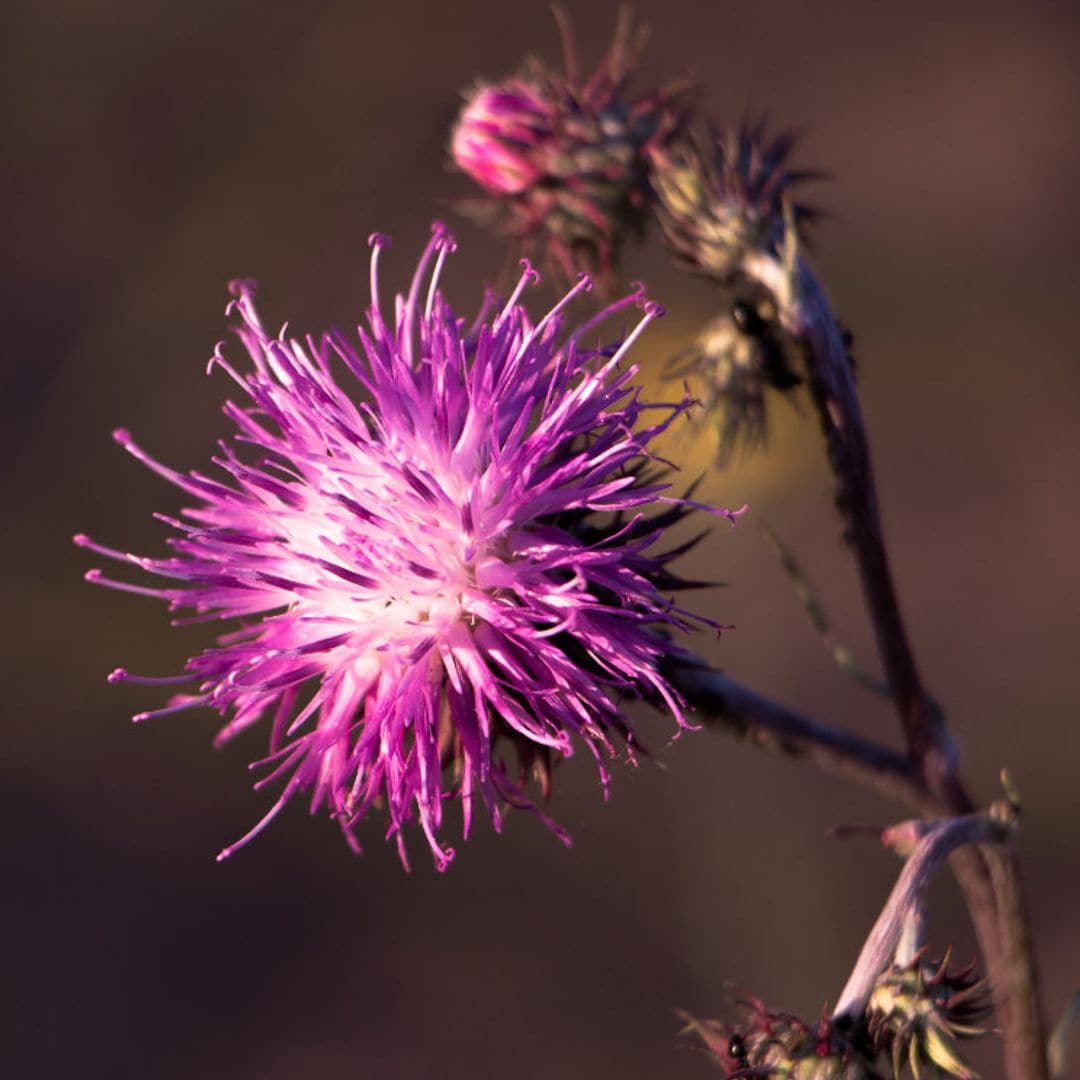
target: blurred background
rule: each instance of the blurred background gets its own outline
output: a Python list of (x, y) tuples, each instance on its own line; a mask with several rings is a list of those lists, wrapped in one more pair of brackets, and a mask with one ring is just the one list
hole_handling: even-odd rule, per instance
[[(180, 469), (201, 467), (228, 426), (219, 412), (227, 381), (203, 368), (223, 329), (227, 279), (257, 276), (266, 322), (305, 330), (357, 322), (365, 299), (369, 231), (392, 233), (386, 289), (405, 282), (434, 215), (452, 221), (461, 247), (444, 279), (452, 301), (467, 311), (506, 263), (505, 246), (456, 217), (445, 201), (474, 192), (445, 166), (447, 134), (464, 89), (478, 76), (506, 76), (528, 51), (559, 62), (556, 28), (544, 3), (203, 2), (7, 4), (0, 48), (10, 144), (3, 176), (5, 352), (0, 369), (7, 709), (0, 773), (2, 855), (0, 1049), (3, 1076), (124, 1078), (709, 1077), (713, 1066), (677, 1035), (676, 1009), (722, 1016), (729, 981), (812, 1018), (837, 994), (899, 866), (871, 841), (826, 839), (831, 824), (897, 820), (902, 809), (708, 730), (670, 741), (670, 721), (639, 714), (655, 760), (618, 770), (609, 804), (581, 754), (559, 770), (552, 811), (576, 841), (567, 851), (531, 815), (512, 816), (501, 838), (483, 824), (441, 877), (416, 843), (409, 876), (370, 819), (363, 858), (352, 858), (332, 824), (295, 805), (264, 836), (223, 866), (212, 858), (263, 814), (245, 766), (262, 750), (262, 731), (214, 752), (215, 715), (194, 712), (133, 728), (127, 717), (161, 701), (157, 690), (104, 683), (112, 667), (168, 673), (210, 641), (209, 628), (170, 630), (161, 604), (84, 585), (81, 574), (100, 561), (70, 545), (74, 531), (138, 552), (161, 553), (165, 534), (150, 513), (178, 511), (182, 497), (114, 445), (109, 432), (122, 423), (158, 458)], [(833, 215), (817, 232), (814, 256), (855, 344), (895, 572), (918, 657), (964, 748), (966, 774), (979, 800), (994, 798), (1006, 764), (1027, 801), (1022, 847), (1047, 1009), (1055, 1017), (1080, 981), (1078, 765), (1080, 367), (1075, 361), (1078, 14), (1069, 4), (638, 0), (636, 11), (654, 29), (638, 86), (686, 73), (703, 81), (705, 103), (723, 122), (761, 114), (805, 132), (795, 162), (835, 176), (807, 193)], [(735, 531), (720, 528), (685, 568), (729, 583), (690, 601), (738, 629), (702, 649), (741, 681), (822, 718), (896, 743), (892, 713), (834, 669), (759, 528), (767, 522), (802, 558), (843, 638), (870, 670), (877, 663), (809, 408), (772, 401), (769, 451), (707, 475), (706, 499), (752, 510)], [(673, 271), (654, 235), (625, 264), (670, 311), (636, 349), (650, 379), (716, 309), (717, 294)], [(930, 934), (966, 960), (974, 946), (955, 886), (945, 875), (935, 888)], [(597, 60), (610, 41), (616, 4), (605, 1), (570, 5), (583, 61)], [(709, 465), (709, 454), (684, 427), (677, 447), (689, 475)], [(1001, 1075), (992, 1040), (972, 1055), (987, 1077)]]

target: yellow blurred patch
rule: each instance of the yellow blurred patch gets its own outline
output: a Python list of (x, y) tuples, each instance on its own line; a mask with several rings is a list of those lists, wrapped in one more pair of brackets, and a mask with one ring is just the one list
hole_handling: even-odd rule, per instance
[[(736, 449), (726, 464), (717, 466), (719, 440), (717, 418), (696, 405), (686, 417), (678, 421), (652, 444), (655, 452), (679, 467), (687, 483), (699, 476), (705, 477), (695, 496), (705, 502), (723, 505), (738, 505), (775, 494), (804, 480), (820, 463), (821, 450), (816, 423), (804, 398), (798, 394), (785, 396), (771, 391), (767, 402), (768, 430), (766, 446), (747, 451)], [(684, 380), (664, 377), (665, 364), (691, 342), (700, 329), (685, 321), (668, 318), (650, 326), (629, 355), (641, 366), (639, 381), (644, 390), (643, 399), (652, 402), (676, 402), (681, 399)], [(701, 391), (692, 376), (686, 381), (692, 395)], [(648, 413), (644, 422), (655, 422)]]

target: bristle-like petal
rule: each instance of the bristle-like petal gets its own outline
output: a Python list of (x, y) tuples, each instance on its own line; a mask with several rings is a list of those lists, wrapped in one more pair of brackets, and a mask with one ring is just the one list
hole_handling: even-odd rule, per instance
[[(671, 632), (706, 622), (675, 605), (665, 591), (685, 585), (666, 566), (682, 548), (652, 553), (665, 528), (697, 506), (667, 495), (651, 523), (644, 512), (666, 488), (652, 474), (649, 441), (665, 427), (652, 410), (679, 416), (690, 402), (655, 407), (641, 401), (625, 350), (656, 311), (651, 307), (611, 345), (594, 351), (580, 347), (561, 302), (534, 324), (516, 293), (504, 307), (488, 302), (470, 329), (443, 301), (438, 281), (455, 243), (438, 224), (392, 319), (380, 311), (378, 281), (386, 238), (372, 238), (371, 305), (356, 341), (337, 333), (302, 339), (266, 333), (247, 283), (229, 307), (250, 364), (226, 369), (249, 400), (226, 410), (238, 431), (215, 458), (222, 482), (161, 466), (123, 431), (121, 445), (196, 503), (182, 513), (168, 558), (143, 558), (79, 535), (75, 542), (103, 557), (180, 584), (154, 589), (93, 576), (102, 584), (166, 599), (195, 613), (193, 621), (232, 620), (232, 628), (185, 666), (192, 688), (149, 716), (208, 705), (226, 718), (219, 741), (265, 722), (270, 746), (259, 783), (284, 785), (269, 813), (222, 857), (252, 839), (297, 794), (336, 819), (350, 839), (364, 815), (379, 807), (404, 859), (403, 831), (418, 824), (440, 869), (453, 857), (441, 838), (446, 798), (461, 795), (467, 824), (475, 802), (498, 824), (504, 804), (528, 807), (550, 823), (523, 786), (534, 775), (546, 800), (554, 761), (584, 744), (600, 761), (632, 730), (618, 703), (628, 694), (662, 703), (683, 726), (682, 701), (661, 672)], [(173, 682), (136, 679), (117, 669), (112, 681)], [(628, 309), (619, 301), (608, 309), (614, 321)], [(521, 290), (537, 276), (526, 266)]]

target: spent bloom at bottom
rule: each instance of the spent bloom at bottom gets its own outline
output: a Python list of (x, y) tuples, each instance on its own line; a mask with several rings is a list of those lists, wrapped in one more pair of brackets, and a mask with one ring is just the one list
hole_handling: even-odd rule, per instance
[(861, 1052), (860, 1047), (825, 1018), (812, 1025), (792, 1014), (772, 1009), (754, 995), (742, 994), (737, 1001), (739, 1020), (734, 1023), (697, 1019), (684, 1013), (684, 1034), (696, 1037), (713, 1061), (729, 1080), (864, 1080), (886, 1080), (875, 1068), (871, 1057)]
[[(237, 620), (237, 625), (172, 678), (136, 677), (118, 668), (111, 681), (193, 684), (146, 718), (206, 705), (227, 718), (219, 743), (264, 720), (270, 745), (256, 788), (277, 784), (281, 792), (261, 821), (221, 858), (248, 841), (300, 792), (338, 821), (354, 848), (356, 823), (373, 807), (380, 810), (405, 862), (404, 826), (418, 821), (440, 869), (454, 856), (440, 838), (445, 800), (459, 795), (466, 836), (475, 804), (484, 805), (498, 829), (504, 805), (528, 806), (564, 836), (524, 791), (532, 774), (546, 796), (551, 764), (582, 744), (595, 756), (603, 782), (617, 740), (634, 741), (620, 700), (634, 694), (669, 710), (679, 727), (687, 724), (681, 699), (662, 673), (661, 662), (677, 651), (670, 636), (700, 620), (675, 605), (668, 594), (681, 583), (666, 564), (688, 544), (654, 553), (665, 529), (698, 505), (668, 495), (648, 452), (651, 441), (688, 408), (689, 401), (653, 406), (642, 401), (626, 351), (660, 309), (636, 292), (568, 333), (563, 309), (590, 284), (584, 276), (541, 320), (532, 322), (518, 299), (536, 273), (527, 265), (510, 299), (501, 307), (490, 294), (471, 327), (452, 313), (438, 288), (441, 270), (455, 243), (438, 223), (392, 321), (385, 320), (379, 297), (379, 260), (388, 240), (372, 236), (371, 303), (355, 340), (336, 330), (302, 340), (265, 331), (249, 283), (233, 283), (235, 328), (251, 366), (234, 366), (220, 344), (210, 363), (235, 381), (244, 402), (224, 405), (237, 430), (213, 460), (224, 478), (179, 473), (159, 463), (121, 429), (118, 443), (196, 502), (177, 519), (158, 516), (176, 531), (171, 558), (143, 558), (78, 536), (77, 544), (180, 584), (149, 588), (88, 572), (89, 579), (194, 611), (189, 621)], [(638, 305), (644, 310), (627, 336), (609, 347), (586, 346), (598, 323)], [(658, 501), (664, 506), (650, 517), (642, 509)]]

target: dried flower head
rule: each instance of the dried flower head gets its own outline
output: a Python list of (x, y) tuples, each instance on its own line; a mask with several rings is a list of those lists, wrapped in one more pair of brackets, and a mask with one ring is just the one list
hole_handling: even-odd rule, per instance
[(987, 981), (976, 976), (974, 963), (959, 971), (950, 971), (948, 954), (940, 963), (930, 963), (921, 952), (910, 964), (893, 966), (880, 975), (872, 993), (867, 1011), (869, 1032), (876, 1045), (890, 1054), (895, 1077), (900, 1078), (906, 1065), (917, 1078), (927, 1068), (934, 1074), (966, 1080), (975, 1080), (977, 1074), (965, 1065), (956, 1047), (956, 1040), (981, 1036), (988, 1032), (983, 1025), (991, 1011)]
[[(667, 496), (648, 463), (650, 442), (689, 406), (642, 403), (626, 351), (659, 309), (639, 293), (608, 306), (606, 316), (643, 304), (645, 313), (624, 341), (598, 350), (583, 344), (601, 317), (564, 334), (563, 309), (590, 282), (584, 277), (538, 323), (531, 322), (518, 298), (535, 273), (528, 265), (508, 303), (498, 309), (490, 295), (471, 329), (444, 303), (437, 283), (454, 241), (438, 226), (390, 323), (379, 305), (378, 262), (387, 239), (372, 237), (371, 304), (356, 342), (336, 330), (302, 340), (265, 331), (249, 283), (234, 283), (230, 310), (252, 365), (245, 373), (217, 350), (210, 366), (225, 370), (249, 401), (224, 407), (238, 432), (214, 460), (224, 479), (175, 472), (150, 457), (124, 430), (114, 436), (127, 451), (197, 501), (175, 521), (172, 558), (143, 558), (78, 536), (77, 544), (181, 584), (147, 588), (89, 573), (90, 580), (194, 610), (193, 622), (235, 618), (239, 624), (172, 678), (148, 679), (114, 671), (112, 681), (196, 684), (144, 718), (206, 705), (229, 717), (219, 743), (268, 716), (270, 749), (257, 788), (280, 781), (283, 790), (266, 815), (227, 855), (259, 832), (295, 794), (309, 792), (312, 810), (327, 808), (355, 848), (354, 826), (371, 806), (381, 807), (404, 860), (404, 825), (417, 819), (440, 869), (454, 853), (438, 839), (446, 798), (460, 795), (466, 836), (475, 804), (484, 804), (498, 829), (503, 804), (536, 808), (523, 789), (530, 771), (547, 787), (551, 762), (584, 743), (606, 780), (604, 758), (614, 753), (613, 735), (632, 737), (617, 699), (631, 692), (665, 707), (684, 726), (683, 704), (658, 667), (673, 649), (666, 632), (697, 621), (660, 592), (679, 583), (666, 565), (676, 552), (652, 552), (665, 527), (697, 505)], [(651, 519), (640, 511), (657, 500), (667, 506)], [(357, 382), (349, 389), (337, 380), (335, 368)]]
[(650, 196), (647, 157), (665, 145), (682, 126), (686, 85), (674, 85), (634, 98), (626, 89), (647, 35), (640, 29), (634, 33), (628, 13), (621, 13), (612, 46), (595, 73), (585, 81), (578, 77), (569, 31), (560, 15), (567, 74), (559, 74), (530, 59), (518, 74), (496, 84), (479, 84), (468, 95), (451, 137), (452, 160), (485, 190), (490, 198), (461, 204), (463, 210), (482, 222), (496, 225), (502, 233), (520, 239), (527, 254), (540, 247), (570, 281), (579, 268), (607, 276), (626, 236), (641, 233)]
[(766, 391), (771, 388), (786, 393), (801, 384), (803, 378), (793, 370), (789, 361), (789, 347), (776, 323), (775, 310), (768, 300), (756, 301), (739, 299), (734, 301), (726, 312), (709, 321), (689, 347), (672, 357), (666, 372), (668, 378), (692, 378), (703, 409), (694, 416), (717, 428), (717, 465), (725, 466), (736, 446), (749, 451), (764, 443), (767, 429)]
[[(711, 131), (706, 139), (682, 138), (651, 150), (652, 184), (657, 196), (657, 213), (668, 245), (681, 265), (720, 282), (731, 283), (737, 276), (747, 253), (775, 251), (784, 235), (784, 202), (792, 185), (821, 175), (817, 172), (788, 170), (786, 164), (795, 140), (789, 131), (774, 137), (766, 136), (763, 123), (735, 128), (722, 135)], [(795, 205), (792, 209), (796, 226), (814, 219), (818, 214), (807, 206)]]
[(813, 1027), (791, 1014), (772, 1010), (754, 995), (742, 995), (737, 1002), (739, 1017), (735, 1023), (695, 1019), (686, 1015), (684, 1033), (695, 1035), (729, 1080), (750, 1080), (754, 1078), (773, 1080), (882, 1080), (866, 1056), (825, 1018)]

